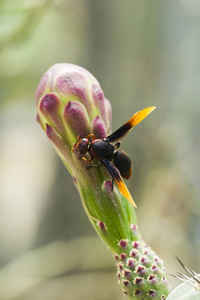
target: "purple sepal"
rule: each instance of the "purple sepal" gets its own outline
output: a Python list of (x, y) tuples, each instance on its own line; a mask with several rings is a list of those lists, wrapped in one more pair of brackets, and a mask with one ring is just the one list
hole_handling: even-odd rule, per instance
[(42, 77), (37, 88), (36, 95), (36, 104), (37, 106), (40, 99), (44, 94), (48, 86), (49, 82), (50, 74), (48, 70)]
[(107, 115), (107, 102), (104, 96), (104, 94), (99, 84), (93, 84), (92, 87), (92, 97), (95, 105), (96, 105), (100, 112), (101, 117), (103, 120), (106, 126), (108, 127), (109, 124), (108, 123), (109, 121)]
[[(98, 82), (94, 76), (87, 70), (80, 66), (74, 64), (66, 63), (58, 63), (49, 68), (50, 75), (51, 73), (51, 78), (53, 79), (61, 74), (65, 73), (66, 71), (69, 72), (75, 72), (73, 71), (79, 72), (79, 73), (84, 75), (92, 81), (96, 83), (98, 83)], [(52, 88), (53, 88), (53, 86), (49, 86)]]
[(95, 117), (92, 121), (91, 126), (91, 132), (94, 134), (97, 139), (103, 139), (107, 136), (107, 132), (106, 127), (104, 123), (100, 117), (101, 116), (99, 116)]
[(68, 145), (66, 143), (56, 130), (51, 126), (47, 124), (46, 125), (46, 134), (47, 136), (52, 142), (55, 146), (58, 152), (59, 152), (62, 159), (66, 161), (64, 162), (72, 163), (71, 155), (71, 151), (69, 149)]
[(112, 108), (109, 100), (107, 99), (105, 99), (106, 112), (107, 116), (107, 128), (108, 134), (111, 134), (111, 130), (112, 114)]
[(44, 124), (41, 119), (38, 113), (37, 112), (36, 119), (36, 120), (40, 125), (43, 130), (45, 130), (45, 128)]
[(88, 93), (89, 85), (88, 87), (87, 77), (86, 79), (84, 75), (79, 72), (75, 71), (67, 71), (56, 77), (56, 79), (54, 87), (56, 91), (57, 92), (62, 94), (66, 97), (72, 98), (80, 101), (85, 105), (88, 110), (90, 110), (90, 104), (88, 98)]
[(87, 136), (90, 132), (89, 125), (89, 118), (86, 110), (84, 106), (79, 102), (72, 101), (74, 102), (69, 101), (64, 110), (63, 117), (66, 128), (70, 127), (72, 131), (76, 136), (78, 135), (82, 138)]
[(42, 99), (39, 106), (39, 110), (45, 118), (47, 122), (54, 126), (59, 133), (64, 136), (66, 135), (66, 131), (64, 127), (63, 122), (60, 116), (60, 112), (62, 105), (60, 100), (56, 93), (47, 93)]

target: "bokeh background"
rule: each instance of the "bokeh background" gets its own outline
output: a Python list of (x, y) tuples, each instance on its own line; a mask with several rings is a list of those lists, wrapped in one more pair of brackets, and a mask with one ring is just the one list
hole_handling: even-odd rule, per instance
[[(196, 0), (170, 0), (166, 1), (122, 0), (1, 0), (0, 5), (0, 260), (0, 300), (76, 300), (80, 299), (107, 300), (119, 300), (124, 298), (117, 283), (114, 259), (104, 244), (99, 240), (84, 213), (79, 196), (68, 173), (57, 156), (52, 146), (35, 120), (35, 92), (41, 76), (54, 63), (65, 62), (77, 64), (89, 70), (99, 81), (107, 98), (111, 101), (113, 112), (112, 129), (116, 129), (131, 117), (134, 112), (155, 104), (157, 109), (124, 139), (122, 145), (133, 161), (134, 174), (127, 184), (138, 206), (137, 213), (139, 227), (144, 239), (165, 262), (167, 270), (173, 274), (182, 270), (175, 258), (175, 254), (188, 266), (200, 273), (200, 179), (200, 165), (199, 160), (200, 136), (200, 2)], [(173, 288), (180, 283), (172, 278)]]

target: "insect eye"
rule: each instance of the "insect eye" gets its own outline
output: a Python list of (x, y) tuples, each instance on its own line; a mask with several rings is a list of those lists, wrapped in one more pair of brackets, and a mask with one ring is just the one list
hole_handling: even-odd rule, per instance
[(88, 141), (86, 140), (88, 139), (84, 138), (80, 141), (84, 144)]

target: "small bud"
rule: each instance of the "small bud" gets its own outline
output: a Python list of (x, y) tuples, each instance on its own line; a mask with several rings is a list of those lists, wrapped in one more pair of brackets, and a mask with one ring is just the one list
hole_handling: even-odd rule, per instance
[(128, 293), (128, 292), (124, 290), (123, 291), (123, 292), (126, 296)]
[(133, 276), (132, 272), (130, 272), (132, 271), (128, 269), (124, 269), (123, 272), (123, 277), (129, 280), (131, 280), (131, 279)]
[(139, 250), (135, 249), (134, 249), (130, 251), (129, 256), (136, 258), (140, 257), (140, 253)]
[(104, 224), (101, 220), (99, 223), (98, 221), (98, 225), (101, 231), (104, 231), (106, 227), (105, 222)]
[(141, 256), (140, 261), (140, 263), (144, 265), (146, 267), (150, 267), (152, 263), (150, 259), (146, 256)]
[(156, 275), (150, 274), (148, 278), (147, 279), (151, 284), (153, 286), (158, 284), (158, 277)]
[(119, 262), (118, 266), (120, 271), (122, 271), (124, 268), (124, 264), (121, 262)]
[(86, 137), (90, 132), (90, 123), (88, 114), (85, 107), (79, 102), (71, 101), (69, 101), (67, 105), (65, 107), (63, 115), (64, 122), (67, 129), (68, 130), (70, 129), (74, 134), (75, 136)]
[(116, 259), (117, 262), (119, 259), (119, 255), (118, 254), (114, 254), (114, 258)]
[(144, 266), (140, 265), (135, 269), (137, 270), (135, 270), (137, 274), (141, 276), (145, 276), (147, 272), (147, 270)]
[(124, 249), (127, 248), (128, 242), (128, 240), (120, 240), (118, 244), (120, 247)]
[(130, 284), (130, 281), (128, 280), (124, 280), (123, 278), (122, 283), (122, 285), (127, 288)]
[(109, 181), (104, 182), (102, 187), (103, 191), (104, 191), (109, 194), (113, 192), (113, 184), (111, 180), (107, 180)]
[(130, 224), (130, 227), (133, 233), (136, 234), (138, 233), (138, 228), (136, 224)]
[(41, 99), (40, 104), (40, 111), (41, 113), (40, 118), (44, 119), (43, 122), (47, 123), (57, 129), (58, 133), (64, 137), (66, 137), (66, 132), (61, 116), (60, 118), (60, 113), (62, 106), (62, 104), (58, 96), (54, 93), (48, 93)]
[(133, 241), (132, 243), (132, 247), (135, 249), (139, 249), (140, 251), (141, 247), (141, 243), (138, 241)]
[(137, 277), (139, 276), (135, 277), (134, 282), (134, 283), (137, 287), (138, 288), (143, 289), (145, 286), (145, 280), (141, 277)]
[(135, 290), (134, 294), (136, 295), (134, 296), (141, 297), (142, 296), (142, 292), (139, 290)]
[(51, 141), (57, 149), (62, 159), (67, 161), (69, 164), (72, 161), (71, 156), (71, 152), (67, 146), (64, 140), (63, 139), (53, 127), (47, 124), (46, 125), (46, 134), (47, 136)]
[(94, 134), (96, 138), (100, 139), (104, 139), (107, 135), (107, 133), (106, 128), (104, 123), (100, 117), (101, 116), (99, 116), (95, 117), (92, 121), (91, 126), (91, 132), (93, 132), (93, 134)]
[(134, 270), (137, 265), (137, 260), (135, 260), (131, 258), (130, 257), (127, 261), (127, 266), (128, 266), (130, 270)]
[(157, 298), (157, 294), (155, 290), (151, 289), (150, 288), (148, 295), (149, 295), (151, 299), (153, 299)]
[(120, 255), (120, 259), (123, 261), (125, 261), (127, 257), (128, 256), (124, 253), (121, 253)]

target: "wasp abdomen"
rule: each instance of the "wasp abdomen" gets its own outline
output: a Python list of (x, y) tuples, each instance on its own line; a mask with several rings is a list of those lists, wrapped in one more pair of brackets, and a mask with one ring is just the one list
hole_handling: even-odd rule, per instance
[(122, 150), (119, 150), (115, 152), (113, 156), (113, 162), (116, 167), (120, 172), (122, 177), (126, 179), (129, 179), (131, 177), (132, 171), (132, 164), (130, 159), (128, 155)]

